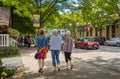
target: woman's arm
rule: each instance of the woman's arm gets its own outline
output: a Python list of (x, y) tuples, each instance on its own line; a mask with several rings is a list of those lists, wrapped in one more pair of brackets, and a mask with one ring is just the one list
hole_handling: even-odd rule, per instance
[(62, 53), (64, 53), (64, 51), (67, 45), (66, 41), (64, 41), (63, 48), (62, 49)]
[(35, 38), (36, 46), (38, 48), (39, 48), (39, 44), (38, 37)]

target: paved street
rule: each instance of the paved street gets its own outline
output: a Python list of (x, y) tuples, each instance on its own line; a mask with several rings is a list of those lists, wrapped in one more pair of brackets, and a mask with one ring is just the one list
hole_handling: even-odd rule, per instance
[[(34, 48), (29, 48), (31, 49), (26, 48), (22, 48), (21, 51), (22, 55), (22, 59), (24, 64), (26, 75), (27, 76), (22, 79), (67, 79), (65, 78), (70, 79), (120, 79), (120, 72), (119, 70), (117, 71), (115, 70), (114, 72), (114, 68), (113, 69), (110, 69), (110, 67), (114, 67), (117, 69), (118, 69), (120, 68), (120, 62), (119, 64), (120, 56), (120, 51), (119, 47), (109, 47), (103, 46), (99, 49), (101, 50), (92, 50), (76, 49), (74, 48), (72, 57), (73, 59), (74, 68), (73, 71), (67, 70), (65, 66), (64, 58), (63, 54), (60, 54), (61, 64), (61, 71), (59, 73), (55, 73), (52, 71), (51, 60), (51, 56), (50, 51), (47, 55), (46, 63), (45, 65), (45, 69), (43, 74), (38, 73), (38, 69), (37, 60), (33, 59), (35, 58), (33, 57), (36, 49)], [(99, 64), (100, 66), (97, 65)], [(107, 66), (108, 68), (106, 68)]]
[(120, 47), (106, 46), (101, 46), (99, 50), (89, 50), (79, 49), (75, 49), (73, 50), (74, 54), (74, 57), (79, 58), (82, 60), (92, 63), (98, 65), (102, 65), (100, 66), (106, 67), (113, 70), (120, 71)]

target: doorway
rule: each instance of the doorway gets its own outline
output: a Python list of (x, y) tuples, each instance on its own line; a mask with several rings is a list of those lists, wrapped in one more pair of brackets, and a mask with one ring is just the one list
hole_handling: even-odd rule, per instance
[(115, 25), (112, 25), (112, 37), (113, 39), (116, 35)]
[(106, 39), (109, 40), (110, 38), (110, 26), (106, 26)]

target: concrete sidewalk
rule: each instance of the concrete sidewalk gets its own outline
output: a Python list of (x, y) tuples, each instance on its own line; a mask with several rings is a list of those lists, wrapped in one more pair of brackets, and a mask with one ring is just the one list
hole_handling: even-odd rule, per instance
[[(61, 66), (61, 71), (58, 73), (53, 72), (52, 68), (51, 59), (51, 54), (52, 53), (48, 52), (46, 61), (45, 66), (44, 73), (42, 74), (38, 73), (38, 65), (37, 60), (34, 59), (34, 54), (36, 50), (36, 48), (22, 48), (21, 51), (22, 55), (22, 59), (24, 64), (26, 75), (27, 76), (21, 79), (67, 79), (65, 78), (72, 79), (119, 79), (120, 77), (119, 72), (116, 72), (103, 67), (100, 67), (93, 64), (87, 63), (90, 58), (89, 57), (94, 57), (94, 58), (93, 59), (97, 56), (90, 56), (90, 55), (86, 53), (86, 58), (84, 53), (84, 55), (80, 54), (83, 52), (87, 52), (83, 50), (79, 52), (72, 51), (74, 52), (72, 56), (73, 60), (74, 67), (73, 71), (66, 69), (66, 64), (65, 66), (64, 58), (63, 54), (60, 54)], [(93, 54), (95, 54), (94, 52)], [(86, 59), (86, 63), (85, 61)]]
[(16, 79), (21, 78), (21, 77), (23, 74), (25, 70), (24, 69), (24, 65), (20, 56), (16, 57), (4, 58), (2, 60), (2, 65), (10, 69), (15, 69), (16, 71), (16, 75), (13, 75), (12, 77), (6, 78), (9, 79)]

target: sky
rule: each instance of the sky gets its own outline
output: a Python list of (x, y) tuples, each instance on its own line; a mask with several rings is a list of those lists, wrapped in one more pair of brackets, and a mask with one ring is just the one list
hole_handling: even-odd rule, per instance
[[(70, 0), (67, 2), (75, 2), (75, 4), (71, 4), (76, 7), (80, 5), (78, 4), (82, 2), (82, 0)], [(64, 9), (64, 12), (59, 11), (60, 13), (61, 14), (66, 13), (71, 11), (68, 9)]]

